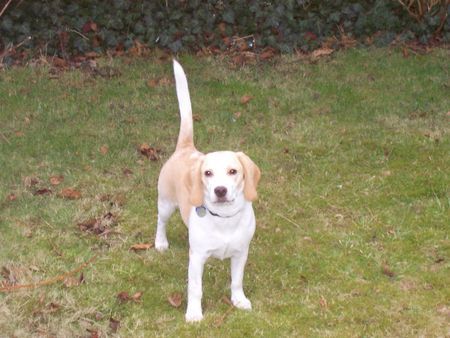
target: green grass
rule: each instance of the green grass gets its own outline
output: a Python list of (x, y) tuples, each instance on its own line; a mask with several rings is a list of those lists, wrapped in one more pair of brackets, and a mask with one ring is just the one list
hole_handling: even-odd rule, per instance
[[(204, 152), (223, 149), (246, 151), (263, 171), (256, 204), (257, 230), (251, 245), (244, 287), (255, 308), (252, 312), (233, 310), (221, 299), (229, 294), (229, 262), (210, 260), (204, 273), (204, 322), (193, 326), (184, 323), (188, 252), (187, 233), (178, 215), (172, 218), (168, 233), (171, 249), (163, 255), (151, 250), (135, 253), (129, 249), (135, 243), (153, 243), (156, 215), (156, 181), (161, 165), (174, 149), (179, 123), (174, 83), (149, 88), (147, 80), (164, 76), (172, 79), (171, 65), (150, 60), (112, 61), (122, 75), (109, 79), (78, 71), (66, 72), (51, 80), (46, 67), (28, 67), (0, 72), (0, 269), (4, 268), (0, 283), (13, 276), (18, 284), (34, 283), (65, 274), (97, 254), (97, 258), (82, 270), (85, 282), (75, 287), (59, 282), (40, 287), (0, 294), (0, 336), (88, 336), (91, 329), (103, 336), (111, 335), (110, 318), (121, 321), (117, 334), (124, 337), (165, 336), (199, 337), (306, 336), (360, 337), (379, 336), (444, 336), (449, 334), (450, 297), (449, 180), (450, 167), (449, 114), (449, 52), (444, 49), (404, 58), (399, 51), (387, 49), (353, 50), (335, 53), (331, 58), (312, 63), (293, 57), (283, 57), (275, 63), (233, 69), (220, 59), (187, 57), (180, 58), (188, 75), (194, 112), (199, 118), (195, 125), (196, 145)], [(118, 219), (113, 232), (105, 238), (80, 231), (77, 224), (110, 212)], [(161, 161), (150, 162), (138, 153), (137, 147), (144, 142), (161, 149)], [(120, 303), (116, 296), (120, 292), (144, 292), (140, 302)], [(61, 189), (71, 187), (82, 193), (81, 199), (69, 200), (59, 197)], [(183, 306), (174, 309), (166, 299), (175, 292), (183, 294)], [(65, 179), (59, 186), (51, 186), (49, 178), (61, 174)], [(50, 188), (51, 195), (32, 195), (37, 188)], [(242, 95), (254, 96), (246, 106), (239, 103)], [(104, 145), (109, 146), (106, 155), (99, 150)], [(123, 174), (124, 168), (133, 171), (129, 177)], [(29, 187), (30, 177), (39, 181)]]

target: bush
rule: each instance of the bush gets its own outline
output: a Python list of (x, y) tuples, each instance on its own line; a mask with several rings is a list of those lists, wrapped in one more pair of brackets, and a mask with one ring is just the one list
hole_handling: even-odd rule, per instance
[[(406, 2), (391, 0), (355, 1), (351, 0), (288, 0), (284, 1), (182, 0), (136, 1), (130, 0), (77, 1), (59, 0), (39, 1), (35, 0), (17, 0), (11, 2), (0, 20), (0, 46), (23, 43), (31, 48), (40, 50), (52, 55), (81, 54), (91, 51), (103, 52), (108, 49), (124, 50), (130, 48), (138, 41), (150, 47), (167, 48), (174, 52), (185, 51), (197, 51), (203, 48), (225, 50), (235, 43), (239, 43), (241, 49), (270, 47), (283, 52), (290, 52), (297, 48), (306, 51), (316, 48), (325, 39), (344, 35), (362, 41), (375, 33), (380, 44), (390, 43), (398, 34), (407, 39), (415, 38), (425, 43), (436, 37), (446, 40), (449, 36), (450, 26), (446, 1), (431, 0), (435, 5), (429, 10), (416, 15), (417, 5), (415, 1)], [(234, 39), (247, 36), (247, 39)], [(421, 3), (428, 1), (416, 0)]]

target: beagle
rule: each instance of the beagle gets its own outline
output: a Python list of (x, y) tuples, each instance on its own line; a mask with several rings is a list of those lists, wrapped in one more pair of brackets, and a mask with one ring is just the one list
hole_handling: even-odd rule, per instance
[(201, 304), (202, 292), (202, 275), (205, 262), (210, 256), (222, 259), (231, 258), (231, 299), (234, 306), (242, 309), (251, 310), (251, 303), (243, 292), (243, 276), (250, 243), (255, 230), (255, 217), (251, 202), (257, 198), (256, 190), (260, 177), (260, 170), (248, 156), (241, 152), (221, 151), (204, 154), (195, 149), (193, 138), (193, 124), (191, 103), (186, 76), (180, 64), (174, 60), (173, 65), (181, 120), (179, 134), (175, 151), (161, 169), (158, 184), (158, 216), (155, 240), (155, 247), (159, 252), (168, 249), (168, 241), (166, 235), (166, 223), (177, 207), (188, 229), (189, 239), (188, 295), (187, 309), (185, 317), (187, 322), (201, 321), (203, 317)]

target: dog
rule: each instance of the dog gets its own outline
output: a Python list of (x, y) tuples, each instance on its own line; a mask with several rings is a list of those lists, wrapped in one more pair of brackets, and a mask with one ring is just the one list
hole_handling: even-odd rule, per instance
[(212, 256), (220, 259), (231, 258), (231, 302), (239, 309), (251, 310), (251, 302), (245, 295), (243, 289), (243, 279), (250, 243), (255, 231), (255, 217), (252, 203), (257, 197), (257, 187), (261, 174), (260, 169), (244, 152), (221, 151), (203, 154), (194, 147), (192, 111), (187, 79), (183, 69), (175, 59), (173, 64), (181, 122), (175, 151), (163, 166), (158, 179), (158, 216), (155, 243), (156, 250), (161, 251), (167, 250), (169, 245), (166, 235), (166, 225), (169, 218), (176, 209), (180, 209), (181, 217), (188, 228), (189, 240), (188, 296), (185, 318), (187, 322), (196, 322), (203, 319), (201, 302), (202, 296), (202, 278), (204, 265), (207, 259)]

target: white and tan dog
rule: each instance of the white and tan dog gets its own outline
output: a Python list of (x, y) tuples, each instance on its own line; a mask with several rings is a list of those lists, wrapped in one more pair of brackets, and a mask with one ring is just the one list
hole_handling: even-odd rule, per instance
[(188, 300), (186, 318), (188, 322), (200, 321), (203, 317), (201, 304), (202, 292), (202, 277), (204, 265), (207, 259), (212, 256), (220, 259), (231, 258), (231, 301), (237, 308), (251, 310), (251, 303), (245, 295), (243, 289), (243, 276), (250, 243), (255, 230), (255, 219), (252, 203), (257, 197), (256, 189), (260, 176), (260, 170), (247, 155), (241, 152), (223, 151), (202, 154), (195, 148), (193, 140), (193, 125), (191, 103), (186, 76), (180, 64), (174, 60), (174, 69), (181, 120), (181, 124), (175, 152), (163, 166), (158, 181), (158, 219), (155, 240), (155, 247), (159, 252), (168, 249), (166, 233), (166, 223), (175, 209), (179, 208), (183, 221), (187, 225), (189, 234)]

